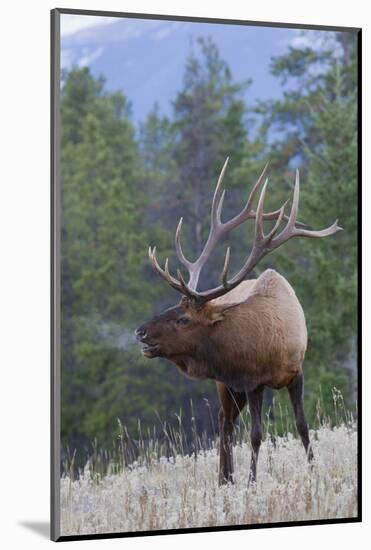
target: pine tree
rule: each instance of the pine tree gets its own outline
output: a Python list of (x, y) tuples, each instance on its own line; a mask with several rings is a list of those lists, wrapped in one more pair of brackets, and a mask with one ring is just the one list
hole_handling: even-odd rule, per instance
[[(308, 263), (299, 284), (304, 294), (310, 339), (310, 345), (307, 361), (329, 377), (329, 365), (331, 365), (332, 385), (340, 388), (348, 404), (354, 399), (355, 365), (349, 354), (354, 353), (357, 331), (357, 105), (356, 92), (346, 92), (346, 80), (339, 65), (335, 65), (328, 77), (327, 89), (321, 94), (321, 102), (313, 114), (313, 123), (320, 140), (314, 148), (310, 148), (303, 142), (303, 152), (308, 160), (308, 171), (302, 194), (303, 214), (313, 227), (323, 227), (338, 218), (343, 231), (334, 238), (315, 243), (304, 242), (302, 252)], [(331, 389), (328, 384), (324, 391), (328, 402), (331, 397)], [(350, 372), (345, 372), (343, 367), (350, 367)]]
[[(144, 192), (144, 173), (129, 114), (129, 105), (122, 94), (105, 92), (102, 80), (95, 81), (87, 69), (75, 69), (69, 73), (62, 90), (61, 114), (62, 126), (62, 237), (61, 245), (62, 281), (62, 440), (81, 449), (84, 442), (88, 444), (95, 438), (107, 444), (111, 441), (115, 430), (117, 417), (134, 427), (137, 419), (130, 413), (137, 410), (136, 397), (148, 402), (148, 394), (129, 393), (134, 379), (143, 379), (143, 384), (153, 385), (155, 377), (141, 358), (139, 348), (134, 354), (131, 345), (133, 328), (143, 316), (150, 315), (157, 290), (146, 278), (148, 231), (143, 222), (147, 199)], [(164, 397), (159, 383), (159, 408)], [(144, 419), (148, 413), (148, 405), (143, 410)]]

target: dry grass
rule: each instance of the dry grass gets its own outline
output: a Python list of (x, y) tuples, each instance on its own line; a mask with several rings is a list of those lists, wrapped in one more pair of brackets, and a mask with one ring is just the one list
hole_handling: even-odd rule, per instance
[(137, 462), (118, 473), (101, 477), (87, 466), (77, 481), (73, 481), (66, 475), (61, 480), (61, 535), (106, 533), (229, 525), (340, 518), (349, 518), (357, 516), (357, 435), (355, 424), (333, 428), (323, 426), (311, 434), (315, 458), (313, 470), (308, 467), (301, 442), (290, 434), (286, 437), (277, 439), (276, 449), (268, 439), (262, 445), (259, 460), (257, 485), (248, 487), (248, 472), (250, 457), (250, 449), (248, 443), (237, 444), (234, 449), (235, 465), (235, 484), (219, 488), (217, 479), (218, 461), (216, 446), (206, 451), (201, 451), (197, 457), (178, 454), (171, 458), (154, 458), (141, 463)]

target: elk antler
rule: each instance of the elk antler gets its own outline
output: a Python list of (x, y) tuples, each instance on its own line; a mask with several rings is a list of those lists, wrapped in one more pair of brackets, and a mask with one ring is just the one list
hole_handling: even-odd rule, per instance
[[(299, 197), (299, 170), (296, 171), (296, 176), (293, 200), (289, 216), (285, 216), (285, 210), (288, 200), (278, 210), (267, 213), (263, 213), (264, 201), (268, 180), (263, 181), (268, 165), (266, 165), (254, 186), (242, 211), (232, 219), (224, 223), (221, 220), (221, 213), (225, 192), (222, 188), (222, 182), (229, 159), (227, 157), (220, 174), (214, 194), (211, 209), (211, 224), (208, 239), (198, 259), (192, 262), (184, 257), (180, 241), (180, 233), (182, 225), (182, 218), (180, 219), (175, 236), (175, 245), (178, 258), (187, 269), (189, 273), (189, 280), (187, 284), (178, 268), (176, 278), (171, 275), (168, 268), (168, 259), (166, 259), (164, 270), (159, 264), (156, 257), (156, 247), (149, 249), (149, 257), (153, 267), (172, 287), (199, 305), (223, 295), (236, 287), (265, 255), (277, 248), (292, 237), (300, 236), (315, 238), (321, 238), (334, 234), (342, 228), (337, 225), (337, 220), (329, 227), (323, 230), (315, 231), (304, 229), (305, 225), (297, 221)], [(244, 265), (235, 276), (228, 280), (228, 275), (230, 256), (230, 248), (227, 249), (222, 275), (222, 284), (212, 289), (201, 292), (196, 291), (201, 271), (222, 235), (239, 226), (248, 219), (255, 219), (255, 237), (251, 252)], [(263, 234), (263, 220), (276, 220), (275, 225), (267, 235)], [(252, 208), (253, 200), (262, 187), (256, 212)], [(280, 225), (283, 220), (287, 222), (283, 230), (277, 234)]]

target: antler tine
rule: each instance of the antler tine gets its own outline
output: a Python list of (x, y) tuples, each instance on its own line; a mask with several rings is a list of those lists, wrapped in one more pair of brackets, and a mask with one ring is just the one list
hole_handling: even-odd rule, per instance
[(282, 206), (279, 210), (279, 215), (276, 222), (274, 226), (267, 236), (266, 237), (267, 241), (269, 241), (273, 238), (277, 231), (283, 219), (287, 218), (287, 216), (285, 216), (285, 209), (288, 202), (288, 199)]
[[(263, 217), (264, 221), (266, 220), (270, 221), (277, 220), (280, 215), (281, 209), (281, 208), (278, 209), (271, 212), (263, 213)], [(304, 223), (299, 221), (296, 221), (295, 226), (299, 228), (301, 227), (304, 228), (308, 225)], [(252, 210), (248, 216), (248, 219), (255, 219), (256, 217), (256, 211)], [(283, 217), (284, 221), (288, 221), (289, 217), (285, 214)]]
[(229, 157), (227, 157), (225, 161), (220, 174), (218, 180), (214, 193), (212, 202), (211, 213), (211, 225), (217, 225), (220, 220), (220, 216), (222, 203), (224, 199), (224, 190), (222, 190), (222, 184), (224, 177), (225, 172), (229, 161)]
[(259, 199), (258, 204), (256, 215), (255, 224), (255, 242), (261, 242), (264, 240), (263, 223), (263, 217), (264, 199), (266, 190), (268, 183), (268, 178), (267, 178), (262, 189)]
[(254, 186), (248, 198), (248, 200), (243, 211), (243, 212), (250, 213), (251, 211), (252, 203), (257, 193), (261, 186), (261, 184), (267, 171), (269, 164), (269, 162), (267, 162), (263, 169), (263, 170), (257, 181)]
[(194, 294), (185, 281), (181, 272), (180, 269), (177, 269), (177, 275), (182, 291), (182, 293), (192, 299), (193, 297), (193, 299), (197, 297), (197, 294)]
[(299, 174), (299, 170), (297, 169), (296, 171), (295, 184), (292, 205), (288, 221), (287, 223), (287, 227), (291, 230), (295, 229), (295, 224), (297, 220), (297, 216), (299, 203), (300, 187)]
[(180, 239), (180, 235), (183, 219), (183, 217), (181, 217), (178, 224), (175, 235), (175, 242), (176, 252), (179, 259), (184, 266), (188, 269), (190, 269), (192, 265), (191, 262), (186, 259), (182, 250)]
[[(269, 163), (267, 163), (255, 184), (242, 211), (228, 222), (222, 223), (220, 221), (220, 215), (221, 207), (224, 197), (224, 190), (219, 202), (218, 211), (218, 215), (217, 219), (220, 225), (221, 231), (223, 234), (239, 225), (248, 219), (256, 219), (257, 212), (252, 209), (252, 205), (257, 193), (262, 186), (264, 181), (264, 177), (266, 173)], [(262, 214), (263, 220), (276, 220), (281, 217), (281, 208), (274, 211)], [(298, 227), (307, 227), (302, 222), (296, 221), (295, 225)], [(283, 219), (289, 219), (284, 213)]]
[(170, 275), (168, 268), (168, 258), (166, 259), (165, 264), (165, 270), (160, 266), (157, 260), (156, 253), (156, 246), (154, 246), (153, 249), (150, 246), (148, 252), (149, 258), (153, 267), (171, 286), (177, 290), (180, 290), (181, 286), (179, 282), (175, 278)]
[(159, 264), (156, 257), (156, 246), (152, 247), (149, 247), (148, 252), (149, 258), (151, 262), (153, 268), (162, 276), (169, 282), (169, 280), (166, 276), (166, 274)]
[[(337, 225), (338, 219), (330, 226), (322, 230), (312, 230), (298, 229), (296, 228), (297, 224), (297, 217), (299, 201), (300, 189), (300, 184), (299, 171), (297, 168), (296, 173), (293, 201), (288, 222), (286, 228), (282, 233), (284, 237), (286, 237), (285, 232), (290, 230), (293, 234), (290, 234), (289, 238), (293, 236), (303, 236), (313, 238), (320, 238), (332, 235), (344, 228)], [(283, 242), (288, 239), (284, 239)]]
[(321, 238), (325, 237), (330, 236), (338, 232), (343, 230), (343, 228), (338, 225), (338, 220), (337, 220), (330, 226), (322, 230), (310, 230), (298, 229), (296, 232), (296, 236), (303, 236), (311, 238)]
[(255, 217), (251, 215), (253, 211), (252, 208), (252, 204), (257, 193), (261, 187), (263, 183), (265, 174), (268, 167), (268, 162), (264, 167), (262, 172), (254, 185), (254, 186), (250, 193), (246, 203), (242, 211), (233, 218), (222, 225), (224, 233), (236, 227), (251, 217)]
[(165, 261), (164, 269), (167, 279), (171, 279), (171, 275), (169, 271), (169, 261), (168, 256)]
[(320, 238), (332, 235), (343, 229), (337, 225), (337, 220), (330, 226), (322, 230), (310, 230), (299, 228), (297, 226), (297, 216), (299, 203), (300, 189), (300, 185), (299, 170), (296, 170), (295, 184), (292, 205), (289, 217), (286, 226), (280, 234), (273, 239), (274, 248), (276, 248), (291, 238), (297, 236), (302, 236), (312, 238)]
[(222, 273), (222, 283), (224, 288), (227, 288), (228, 284), (227, 281), (227, 277), (229, 268), (230, 260), (230, 247), (228, 247), (226, 253), (224, 265)]
[(279, 235), (273, 239), (274, 248), (276, 248), (291, 238), (296, 235), (296, 225), (299, 202), (300, 188), (299, 172), (297, 168), (296, 172), (295, 183), (292, 204), (289, 216), (285, 227)]
[(261, 242), (263, 246), (268, 244), (276, 233), (281, 223), (284, 216), (284, 212), (288, 201), (283, 204), (279, 210), (277, 210), (278, 216), (276, 222), (274, 226), (269, 233), (265, 237), (263, 227), (263, 222), (265, 218), (263, 210), (264, 208), (264, 200), (267, 187), (268, 183), (268, 178), (267, 178), (263, 187), (259, 200), (256, 214), (255, 229), (255, 243), (260, 244)]
[[(291, 209), (290, 215), (289, 217), (284, 215), (283, 218), (289, 222), (291, 217), (290, 226), (294, 225), (296, 227), (306, 227), (306, 223), (298, 222), (297, 217), (299, 201), (299, 194), (295, 195), (296, 194), (296, 190), (299, 186), (299, 170), (296, 170), (295, 186), (294, 193), (294, 198), (293, 207), (296, 200), (295, 210)], [(281, 216), (282, 207), (277, 210), (263, 214), (263, 220), (278, 220)], [(257, 213), (252, 210), (248, 217), (251, 218), (256, 218)]]
[(220, 198), (218, 206), (216, 211), (216, 215), (217, 223), (220, 224), (221, 224), (221, 216), (222, 208), (225, 196), (225, 190), (223, 190)]

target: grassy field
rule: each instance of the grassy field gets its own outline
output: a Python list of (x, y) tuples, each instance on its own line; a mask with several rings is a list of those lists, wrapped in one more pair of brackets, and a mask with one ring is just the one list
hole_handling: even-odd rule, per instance
[(117, 473), (100, 476), (88, 464), (77, 480), (66, 474), (61, 478), (61, 535), (68, 535), (138, 531), (290, 521), (341, 518), (350, 518), (357, 515), (357, 432), (354, 423), (333, 428), (323, 426), (311, 433), (315, 462), (312, 472), (307, 464), (305, 454), (301, 442), (290, 433), (285, 437), (278, 437), (275, 449), (268, 438), (263, 442), (260, 453), (257, 484), (248, 487), (248, 472), (250, 457), (250, 447), (247, 441), (237, 444), (234, 449), (235, 485), (217, 487), (218, 457), (217, 442), (208, 450), (198, 452), (196, 460), (194, 455), (176, 454), (171, 458), (157, 457), (137, 461)]

